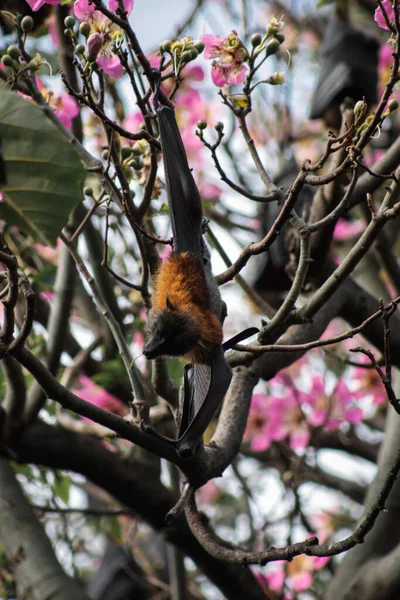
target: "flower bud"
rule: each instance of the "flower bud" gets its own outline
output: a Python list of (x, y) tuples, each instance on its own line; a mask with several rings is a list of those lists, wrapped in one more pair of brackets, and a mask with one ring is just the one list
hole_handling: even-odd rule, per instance
[(286, 81), (284, 73), (281, 71), (277, 71), (267, 79), (267, 83), (271, 84), (272, 85), (282, 85)]
[(148, 148), (148, 143), (144, 140), (137, 140), (132, 147), (132, 153), (137, 156), (140, 156), (144, 154)]
[(285, 38), (285, 36), (281, 33), (277, 33), (276, 32), (275, 37), (279, 42), (281, 45), (284, 42)]
[(2, 64), (7, 67), (12, 68), (13, 66), (13, 60), (10, 55), (6, 54), (2, 56)]
[(159, 48), (162, 54), (170, 51), (172, 42), (170, 41), (172, 40), (166, 40), (160, 44)]
[(199, 53), (196, 48), (192, 47), (188, 52), (190, 53), (191, 59), (191, 60), (195, 60), (198, 56)]
[(64, 35), (67, 37), (71, 37), (72, 35), (72, 33), (70, 29), (69, 28), (65, 28), (67, 29), (64, 29)]
[(361, 100), (360, 100), (355, 104), (354, 109), (354, 113), (356, 117), (360, 115), (366, 110), (367, 106), (365, 102)]
[(64, 19), (64, 26), (69, 29), (73, 29), (74, 26), (76, 21), (75, 20), (75, 19), (71, 14)]
[(35, 57), (27, 63), (26, 67), (26, 70), (34, 72), (39, 70), (39, 68), (42, 62), (42, 58), (40, 54), (37, 53)]
[(205, 130), (207, 127), (207, 122), (204, 120), (199, 120), (197, 123), (197, 128), (200, 130)]
[(215, 125), (215, 130), (219, 133), (221, 133), (224, 129), (224, 124), (222, 122), (218, 121)]
[(187, 51), (183, 51), (180, 55), (180, 62), (183, 63), (181, 64), (190, 62), (192, 60), (191, 55), (191, 50), (185, 50)]
[(267, 37), (269, 37), (276, 36), (280, 30), (284, 25), (284, 23), (282, 20), (278, 20), (276, 17), (272, 17), (269, 22), (267, 27), (266, 30)]
[(393, 112), (397, 110), (399, 106), (399, 104), (397, 100), (393, 99), (391, 99), (388, 104), (388, 108), (390, 112)]
[(130, 163), (133, 168), (138, 171), (142, 169), (144, 165), (144, 163), (142, 158), (138, 156), (135, 156), (131, 162), (132, 163)]
[(101, 154), (101, 158), (104, 160), (108, 160), (109, 154), (108, 155), (108, 150), (106, 149), (104, 149)]
[(28, 15), (28, 16), (23, 17), (23, 19), (21, 21), (21, 28), (24, 33), (27, 33), (33, 30), (34, 26), (34, 22), (32, 17)]
[(81, 44), (78, 44), (75, 49), (75, 52), (80, 55), (83, 55), (85, 51), (85, 47)]
[(122, 160), (124, 160), (131, 156), (132, 152), (132, 148), (129, 146), (123, 146), (121, 149), (121, 156)]
[(87, 38), (90, 35), (91, 31), (90, 25), (86, 22), (84, 21), (80, 23), (79, 30), (82, 35)]
[(96, 59), (103, 45), (103, 36), (99, 33), (92, 33), (89, 37), (87, 43), (87, 50), (88, 52), (87, 57), (90, 62), (94, 62)]
[(83, 191), (84, 195), (90, 197), (94, 196), (93, 195), (93, 189), (90, 187), (85, 187)]
[(171, 44), (170, 49), (169, 51), (178, 55), (182, 52), (183, 46), (182, 42), (179, 40), (174, 40)]
[(256, 47), (260, 45), (262, 40), (262, 36), (258, 33), (254, 33), (251, 37), (251, 45), (254, 47)]
[(247, 95), (245, 94), (234, 94), (229, 96), (229, 98), (231, 102), (234, 106), (242, 108), (246, 108), (248, 105), (249, 99)]
[(7, 49), (7, 54), (11, 56), (12, 59), (17, 60), (18, 60), (20, 56), (20, 52), (17, 46), (14, 45), (10, 45)]
[(205, 47), (205, 45), (203, 41), (202, 40), (198, 40), (194, 42), (193, 47), (194, 48), (196, 49), (199, 54), (200, 54), (204, 51)]
[(280, 44), (279, 42), (276, 38), (272, 38), (268, 43), (266, 47), (266, 53), (267, 57), (276, 54), (280, 48)]

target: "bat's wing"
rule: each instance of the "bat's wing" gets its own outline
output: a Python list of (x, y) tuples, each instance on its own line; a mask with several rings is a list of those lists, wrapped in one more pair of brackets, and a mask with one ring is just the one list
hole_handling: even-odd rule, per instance
[(259, 330), (253, 327), (238, 334), (214, 350), (211, 359), (211, 365), (198, 364), (185, 366), (184, 379), (184, 399), (182, 415), (179, 432), (179, 438), (176, 443), (176, 450), (181, 458), (190, 458), (194, 453), (199, 442), (226, 393), (231, 381), (232, 373), (224, 358), (224, 352), (236, 344), (253, 335), (257, 334)]
[(160, 133), (160, 140), (162, 149), (169, 206), (170, 211), (174, 250), (177, 253), (189, 252), (197, 257), (202, 264), (203, 259), (201, 238), (202, 234), (202, 209), (200, 196), (188, 163), (187, 158), (175, 117), (174, 109), (161, 105), (157, 109), (157, 114)]
[(321, 47), (321, 69), (312, 101), (310, 113), (310, 119), (320, 119), (327, 109), (334, 104), (340, 104), (346, 96), (350, 96), (354, 101), (361, 100), (364, 96), (368, 104), (377, 103), (378, 64), (378, 52), (379, 46), (376, 40), (360, 31), (355, 30), (348, 21), (334, 19), (330, 24), (324, 37), (324, 41)]
[(211, 358), (211, 365), (198, 364), (185, 366), (184, 379), (184, 400), (179, 434), (179, 438), (176, 442), (176, 449), (181, 459), (190, 458), (194, 455), (196, 448), (224, 397), (229, 387), (232, 377), (232, 372), (225, 360), (222, 346), (218, 346), (214, 351)]

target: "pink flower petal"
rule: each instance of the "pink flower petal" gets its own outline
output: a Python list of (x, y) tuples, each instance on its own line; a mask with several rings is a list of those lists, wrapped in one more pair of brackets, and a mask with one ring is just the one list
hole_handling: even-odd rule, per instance
[(41, 8), (45, 3), (45, 0), (26, 0), (28, 3), (31, 9), (35, 12)]
[[(124, 4), (125, 10), (126, 10), (128, 15), (131, 13), (133, 6), (133, 0), (124, 0)], [(118, 0), (109, 0), (108, 5), (108, 9), (115, 12), (118, 8)]]
[(283, 570), (276, 570), (266, 575), (267, 582), (270, 587), (272, 591), (280, 592), (282, 589), (284, 584), (285, 578), (285, 574)]
[(291, 586), (294, 591), (303, 591), (309, 589), (312, 584), (313, 580), (312, 575), (308, 572), (303, 572), (295, 574), (290, 577), (291, 582)]
[(94, 4), (89, 4), (88, 0), (77, 0), (74, 5), (74, 14), (80, 21), (84, 21), (90, 18), (93, 13), (95, 12), (96, 8)]
[(258, 434), (253, 434), (251, 438), (250, 445), (250, 449), (256, 452), (261, 452), (267, 449), (270, 444), (270, 440), (264, 433), (260, 433)]
[[(385, 20), (380, 6), (375, 9), (374, 19), (379, 26), (384, 29), (389, 30)], [(394, 21), (394, 10), (392, 6), (391, 0), (383, 0), (382, 4), (388, 17), (389, 21)]]
[(330, 558), (331, 557), (313, 557), (313, 568), (314, 570), (318, 570), (322, 568), (329, 562)]
[(310, 432), (305, 428), (301, 428), (303, 429), (298, 429), (294, 431), (290, 434), (290, 447), (294, 450), (302, 450), (307, 447), (310, 437)]
[(72, 126), (72, 121), (70, 117), (64, 112), (62, 108), (58, 107), (54, 109), (54, 112), (66, 129), (70, 130)]
[(100, 54), (96, 61), (98, 65), (102, 68), (105, 73), (114, 78), (117, 79), (121, 77), (123, 73), (123, 68), (118, 57), (116, 56), (105, 56)]
[(205, 44), (204, 58), (208, 59), (218, 57), (223, 47), (224, 38), (220, 36), (214, 36), (210, 34), (205, 34), (200, 37), (201, 41)]
[(79, 106), (75, 99), (67, 94), (65, 93), (61, 93), (61, 102), (64, 110), (67, 115), (72, 118), (76, 117), (79, 113)]
[(344, 414), (345, 419), (351, 423), (357, 423), (363, 420), (364, 416), (363, 412), (360, 408), (356, 407), (352, 407), (348, 409), (347, 409)]

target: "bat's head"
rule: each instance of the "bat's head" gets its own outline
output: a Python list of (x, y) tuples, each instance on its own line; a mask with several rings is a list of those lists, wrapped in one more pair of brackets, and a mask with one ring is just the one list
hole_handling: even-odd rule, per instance
[(152, 318), (149, 325), (149, 338), (143, 350), (144, 356), (148, 359), (152, 359), (163, 355), (172, 356), (181, 356), (190, 352), (200, 341), (200, 333), (199, 329), (191, 315), (181, 310), (166, 308), (156, 313)]

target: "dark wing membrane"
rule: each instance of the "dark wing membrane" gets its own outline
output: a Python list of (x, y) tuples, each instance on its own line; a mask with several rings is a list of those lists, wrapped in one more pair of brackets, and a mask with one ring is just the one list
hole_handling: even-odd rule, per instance
[(163, 155), (165, 173), (173, 236), (174, 250), (177, 253), (189, 252), (199, 258), (202, 264), (201, 230), (202, 226), (202, 209), (200, 196), (191, 172), (173, 110), (166, 106), (160, 105), (157, 109), (157, 113), (160, 132), (160, 139)]
[(320, 72), (313, 98), (310, 113), (310, 119), (316, 119), (321, 118), (327, 109), (334, 104), (340, 104), (346, 96), (350, 96), (355, 102), (365, 97), (368, 104), (377, 103), (378, 64), (378, 55), (379, 45), (375, 39), (361, 31), (355, 30), (348, 21), (334, 19), (330, 23), (324, 37), (324, 41), (321, 47)]
[(223, 347), (219, 346), (213, 351), (211, 365), (197, 364), (185, 367), (184, 384), (184, 398), (182, 419), (176, 448), (180, 458), (189, 458), (194, 455), (196, 448), (215, 413), (222, 401), (229, 387), (232, 376), (231, 370), (224, 358)]

